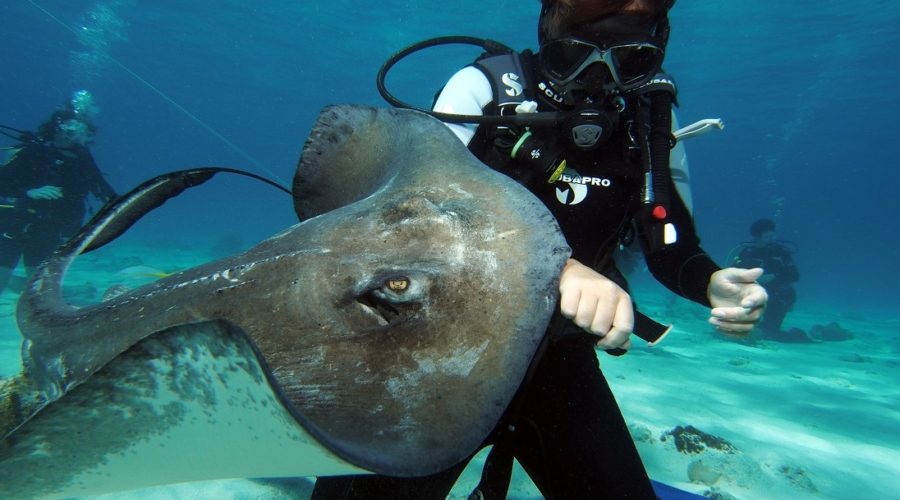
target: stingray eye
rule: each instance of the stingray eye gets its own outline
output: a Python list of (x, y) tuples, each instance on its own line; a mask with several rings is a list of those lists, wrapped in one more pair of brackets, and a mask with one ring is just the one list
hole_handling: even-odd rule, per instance
[(395, 293), (402, 294), (406, 292), (410, 286), (410, 282), (408, 278), (404, 277), (398, 277), (394, 278), (391, 278), (386, 281), (386, 285), (389, 290)]
[(392, 275), (374, 280), (368, 289), (366, 294), (372, 295), (383, 300), (396, 304), (415, 302), (423, 298), (426, 287), (425, 283), (428, 278), (414, 274), (412, 275)]
[(416, 279), (406, 275), (393, 275), (375, 280), (361, 294), (356, 297), (357, 302), (365, 307), (378, 321), (383, 326), (391, 325), (410, 318), (416, 314), (421, 308), (425, 290), (425, 277), (420, 277)]

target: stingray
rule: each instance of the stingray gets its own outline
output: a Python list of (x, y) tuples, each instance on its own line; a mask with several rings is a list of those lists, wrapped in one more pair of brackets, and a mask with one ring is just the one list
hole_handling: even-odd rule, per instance
[(226, 478), (306, 476), (368, 472), (398, 476), (422, 476), (445, 469), (474, 453), (492, 430), (520, 384), (555, 308), (559, 273), (570, 251), (549, 211), (523, 187), (480, 163), (441, 122), (418, 112), (350, 106), (324, 108), (306, 142), (293, 182), (294, 207), (302, 221), (240, 254), (179, 272), (89, 306), (74, 307), (60, 294), (64, 273), (77, 256), (106, 244), (167, 199), (214, 176), (216, 169), (196, 169), (152, 179), (108, 206), (40, 268), (19, 299), (17, 317), (23, 338), (23, 372), (0, 387), (0, 498), (88, 495), (176, 482)]

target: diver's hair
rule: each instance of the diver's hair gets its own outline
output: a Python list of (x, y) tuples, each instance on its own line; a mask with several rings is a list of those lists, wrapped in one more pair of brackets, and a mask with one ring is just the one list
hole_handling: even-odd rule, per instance
[(56, 111), (37, 128), (37, 135), (41, 140), (48, 141), (52, 141), (60, 131), (60, 126), (66, 121), (75, 117), (75, 114), (71, 111), (67, 109), (62, 109)]
[(673, 0), (541, 0), (542, 8), (539, 30), (542, 38), (553, 39), (565, 35), (569, 27), (582, 22), (630, 9), (639, 9), (651, 15), (655, 16), (665, 13)]

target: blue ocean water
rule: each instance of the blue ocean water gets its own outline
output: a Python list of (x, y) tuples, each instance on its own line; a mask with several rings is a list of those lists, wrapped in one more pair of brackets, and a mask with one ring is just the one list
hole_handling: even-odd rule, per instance
[[(0, 124), (26, 129), (35, 127), (76, 89), (91, 89), (101, 109), (95, 157), (112, 184), (121, 192), (161, 172), (203, 165), (241, 167), (289, 184), (301, 147), (320, 108), (337, 103), (383, 104), (373, 83), (379, 66), (389, 55), (411, 43), (433, 36), (455, 34), (492, 37), (516, 48), (534, 47), (538, 0), (419, 2), (409, 0), (302, 2), (285, 1), (6, 0), (0, 6)], [(900, 299), (899, 171), (893, 154), (900, 113), (900, 2), (886, 0), (851, 2), (800, 0), (794, 2), (723, 0), (708, 2), (681, 0), (671, 14), (673, 30), (665, 67), (678, 80), (681, 123), (708, 117), (723, 118), (727, 130), (688, 142), (696, 220), (706, 249), (721, 262), (735, 245), (748, 239), (747, 226), (758, 217), (774, 217), (781, 237), (794, 242), (800, 272), (798, 311), (829, 311), (861, 317), (896, 321)], [(251, 244), (295, 222), (290, 198), (246, 180), (221, 178), (179, 198), (135, 229), (136, 240), (177, 246), (210, 245), (225, 237)], [(389, 83), (396, 94), (424, 107), (448, 76), (478, 54), (475, 48), (442, 48), (414, 56), (399, 67)]]

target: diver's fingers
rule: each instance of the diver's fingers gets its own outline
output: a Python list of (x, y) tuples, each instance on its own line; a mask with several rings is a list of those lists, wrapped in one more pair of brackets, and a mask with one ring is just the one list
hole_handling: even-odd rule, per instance
[(580, 295), (580, 299), (577, 313), (573, 319), (576, 325), (593, 333), (602, 335), (607, 332), (612, 320), (612, 314), (607, 314), (607, 308), (602, 307), (597, 296), (588, 291), (583, 291)]
[(711, 318), (727, 323), (735, 322), (739, 323), (754, 322), (758, 320), (762, 314), (763, 308), (725, 307), (718, 307), (710, 310)]
[(738, 276), (741, 282), (746, 283), (754, 283), (765, 273), (762, 267), (756, 267), (758, 268), (746, 269), (739, 269), (740, 273), (739, 272)]
[(720, 320), (714, 317), (712, 317), (708, 320), (711, 325), (724, 332), (742, 334), (750, 332), (755, 325), (755, 322), (729, 322)]
[(759, 320), (764, 309), (763, 307), (754, 308), (732, 307), (720, 307), (712, 309), (709, 323), (721, 331), (728, 333), (740, 334), (742, 335), (748, 333), (755, 325)]
[(615, 338), (612, 342), (622, 343), (633, 330), (634, 322), (634, 315), (632, 303), (629, 295), (617, 285), (608, 279), (597, 283), (596, 287), (588, 296), (592, 304), (588, 305), (593, 309), (592, 320), (587, 328), (589, 332), (602, 336), (606, 335), (615, 334)]
[(633, 330), (635, 321), (634, 308), (632, 301), (629, 295), (623, 291), (622, 295), (620, 297), (617, 305), (616, 316), (614, 324), (630, 334)]
[(765, 306), (768, 300), (768, 295), (764, 287), (757, 284), (748, 284), (742, 293), (741, 307), (753, 309), (766, 307)]
[(709, 288), (710, 298), (715, 298), (721, 300), (729, 300), (730, 297), (735, 297), (742, 293), (747, 286), (756, 285), (756, 280), (762, 275), (763, 271), (761, 268), (747, 269), (729, 267), (715, 272), (711, 277)]
[(579, 303), (581, 298), (581, 294), (579, 289), (571, 289), (561, 288), (560, 303), (560, 311), (563, 316), (570, 319), (574, 318), (578, 310)]
[(731, 283), (753, 283), (764, 273), (763, 269), (758, 267), (749, 269), (730, 267), (718, 271), (722, 280)]
[(611, 303), (603, 300), (601, 296), (592, 295), (590, 298), (589, 310), (590, 316), (586, 325), (578, 324), (591, 333), (602, 336), (607, 335), (615, 321), (615, 309)]
[(628, 350), (631, 346), (630, 336), (630, 332), (625, 332), (614, 328), (609, 334), (602, 338), (596, 343), (597, 347), (607, 350), (616, 349)]
[(634, 310), (630, 297), (623, 292), (617, 299), (614, 315), (606, 335), (597, 343), (598, 346), (607, 349), (621, 348), (627, 350), (630, 345), (630, 336), (634, 327)]
[(607, 333), (599, 339), (596, 345), (604, 349), (611, 349), (620, 348), (626, 350), (631, 346), (630, 341), (631, 329), (626, 329), (613, 325)]

